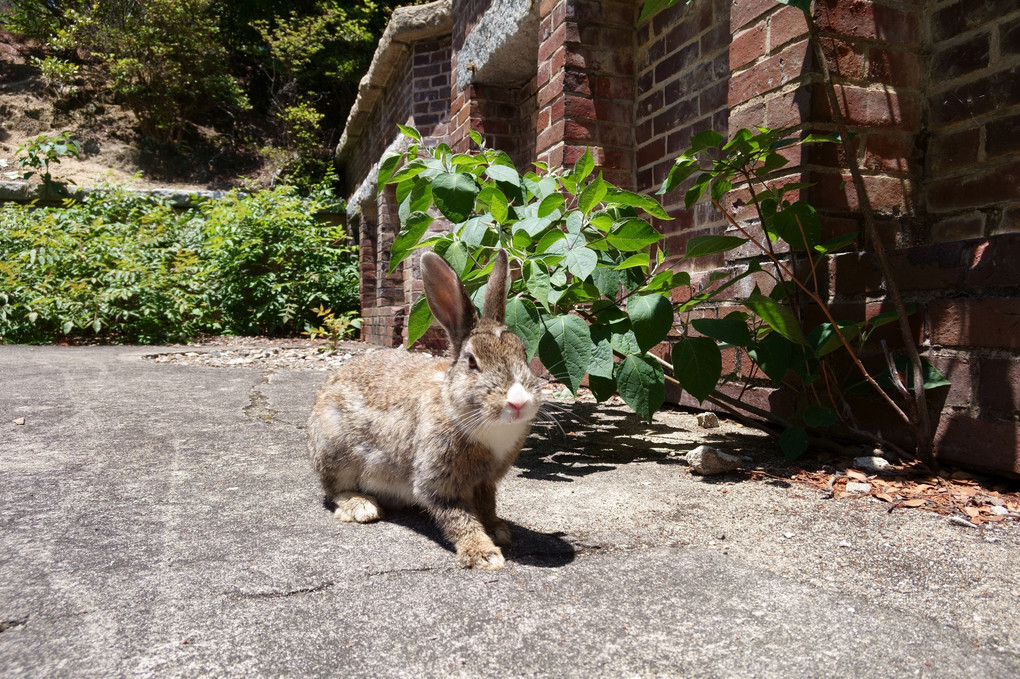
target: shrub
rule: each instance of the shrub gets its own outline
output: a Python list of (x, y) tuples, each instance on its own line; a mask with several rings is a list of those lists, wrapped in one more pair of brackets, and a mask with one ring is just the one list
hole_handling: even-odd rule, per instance
[(329, 207), (327, 194), (302, 199), (289, 187), (250, 196), (234, 193), (219, 201), (206, 201), (198, 209), (178, 215), (168, 202), (114, 189), (91, 193), (83, 203), (68, 202), (65, 207), (40, 209), (10, 204), (0, 210), (0, 341), (11, 343), (44, 343), (64, 338), (146, 343), (188, 340), (202, 333), (245, 333), (296, 334), (316, 319), (313, 307), (326, 303), (341, 312), (357, 308), (358, 280), (353, 250), (344, 246), (342, 229), (318, 221), (315, 213)]

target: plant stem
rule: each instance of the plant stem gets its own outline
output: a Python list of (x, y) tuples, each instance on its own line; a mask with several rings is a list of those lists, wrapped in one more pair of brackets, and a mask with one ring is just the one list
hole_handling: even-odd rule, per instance
[(848, 166), (854, 185), (868, 237), (872, 244), (882, 272), (888, 296), (894, 305), (904, 346), (910, 361), (914, 378), (913, 389), (913, 399), (906, 399), (911, 412), (908, 421), (913, 427), (915, 432), (917, 457), (930, 468), (935, 466), (932, 444), (931, 425), (924, 390), (923, 369), (918, 349), (913, 339), (906, 310), (875, 223), (874, 212), (869, 199), (850, 139), (847, 125), (841, 111), (825, 53), (821, 41), (819, 28), (810, 12), (804, 12), (813, 49), (822, 72), (822, 80), (834, 121), (839, 131)]

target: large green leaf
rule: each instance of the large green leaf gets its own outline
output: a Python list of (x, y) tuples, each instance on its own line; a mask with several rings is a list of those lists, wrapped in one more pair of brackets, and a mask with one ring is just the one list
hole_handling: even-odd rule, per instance
[(617, 385), (615, 379), (592, 375), (589, 375), (588, 381), (589, 387), (598, 403), (604, 402), (613, 396), (617, 390)]
[(539, 343), (538, 354), (543, 364), (555, 378), (565, 385), (575, 396), (591, 361), (592, 345), (588, 324), (580, 317), (570, 314), (556, 316), (547, 316), (542, 319), (544, 331)]
[(588, 214), (595, 206), (603, 200), (607, 193), (608, 187), (601, 174), (586, 185), (581, 191), (578, 201), (578, 207), (584, 214)]
[(614, 203), (635, 207), (642, 209), (649, 214), (657, 218), (665, 220), (669, 220), (673, 219), (657, 200), (651, 197), (619, 189), (612, 188), (607, 192), (607, 201)]
[(575, 163), (573, 170), (573, 181), (580, 183), (591, 173), (595, 165), (594, 160), (590, 153), (590, 150), (586, 148), (585, 152)]
[(648, 356), (629, 355), (619, 365), (616, 372), (617, 387), (620, 395), (633, 411), (650, 423), (654, 414), (662, 406), (665, 396), (664, 381), (664, 373), (658, 362)]
[(540, 315), (536, 307), (530, 300), (515, 297), (508, 300), (506, 307), (506, 316), (505, 323), (508, 328), (521, 339), (525, 346), (529, 361), (534, 356), (538, 349), (539, 341), (543, 332)]
[(523, 272), (526, 287), (535, 299), (549, 310), (549, 298), (551, 290), (551, 284), (548, 270), (543, 263), (533, 260), (525, 261)]
[(768, 225), (768, 230), (773, 234), (781, 238), (793, 248), (799, 250), (809, 248), (813, 249), (820, 244), (821, 228), (820, 221), (814, 208), (806, 203), (798, 201), (780, 211), (776, 212)]
[(613, 347), (611, 342), (612, 332), (608, 326), (594, 324), (589, 327), (592, 344), (592, 354), (588, 369), (589, 378), (596, 377), (611, 379), (614, 373)]
[(603, 296), (614, 300), (620, 289), (620, 274), (613, 269), (599, 266), (591, 273), (592, 280), (596, 287)]
[(810, 406), (804, 410), (803, 415), (804, 422), (809, 426), (815, 428), (828, 426), (834, 424), (837, 419), (837, 415), (836, 411), (830, 408), (819, 406)]
[(673, 325), (674, 319), (672, 305), (668, 299), (660, 294), (630, 296), (627, 301), (627, 312), (631, 322), (631, 327), (642, 351), (647, 351), (665, 339)]
[(487, 176), (496, 181), (506, 182), (520, 186), (521, 178), (518, 172), (512, 167), (497, 164), (493, 164), (486, 168), (485, 172)]
[[(807, 340), (808, 344), (814, 351), (816, 356), (820, 358), (843, 347), (842, 342), (832, 323), (824, 322), (812, 330), (808, 335)], [(845, 339), (849, 342), (854, 342), (860, 335), (862, 323), (846, 321), (837, 321), (838, 327)]]
[(731, 236), (707, 235), (692, 238), (688, 243), (685, 258), (695, 258), (728, 251), (737, 248), (749, 239)]
[(722, 319), (696, 319), (691, 322), (693, 327), (702, 334), (712, 338), (735, 346), (746, 347), (751, 346), (752, 340), (746, 322), (738, 316), (728, 316)]
[(748, 351), (750, 358), (755, 362), (768, 378), (778, 385), (783, 381), (792, 364), (794, 343), (777, 333), (770, 333)]
[(432, 192), (436, 206), (445, 217), (454, 223), (464, 222), (473, 210), (475, 198), (480, 191), (472, 175), (465, 173), (441, 173), (432, 180)]
[(672, 349), (672, 359), (675, 377), (683, 388), (700, 402), (704, 401), (714, 390), (722, 374), (721, 353), (715, 340), (706, 337), (685, 339), (675, 344)]
[(391, 255), (389, 269), (389, 273), (393, 272), (396, 268), (411, 252), (425, 233), (430, 224), (434, 221), (432, 217), (422, 212), (414, 212), (408, 218), (404, 226), (395, 239), (391, 249)]
[(580, 280), (585, 280), (596, 268), (598, 261), (596, 253), (586, 247), (580, 246), (567, 251), (564, 261), (564, 264), (569, 272)]
[(537, 215), (539, 217), (545, 217), (558, 210), (564, 205), (565, 200), (561, 193), (552, 193), (544, 198), (541, 202), (538, 208)]
[(408, 318), (408, 347), (412, 346), (416, 340), (423, 336), (432, 324), (434, 317), (423, 293), (412, 305)]
[(790, 340), (799, 344), (804, 344), (805, 340), (802, 328), (791, 310), (774, 300), (759, 293), (754, 293), (743, 301), (744, 306), (760, 318), (774, 330)]
[(662, 234), (655, 230), (647, 221), (637, 218), (630, 218), (614, 224), (612, 230), (607, 236), (608, 243), (624, 252), (632, 252), (640, 250), (662, 239)]

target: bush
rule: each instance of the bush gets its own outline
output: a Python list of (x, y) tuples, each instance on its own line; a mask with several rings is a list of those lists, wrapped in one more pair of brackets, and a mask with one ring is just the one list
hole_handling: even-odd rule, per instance
[(63, 338), (145, 343), (188, 340), (202, 333), (245, 333), (296, 334), (317, 319), (313, 308), (325, 303), (340, 311), (357, 308), (358, 278), (353, 250), (343, 246), (343, 230), (320, 222), (314, 214), (328, 206), (322, 195), (304, 200), (288, 187), (251, 196), (235, 193), (220, 201), (207, 201), (198, 209), (178, 215), (168, 202), (113, 189), (91, 194), (84, 203), (68, 203), (66, 207), (37, 209), (10, 204), (0, 210), (0, 341), (11, 343), (45, 343)]

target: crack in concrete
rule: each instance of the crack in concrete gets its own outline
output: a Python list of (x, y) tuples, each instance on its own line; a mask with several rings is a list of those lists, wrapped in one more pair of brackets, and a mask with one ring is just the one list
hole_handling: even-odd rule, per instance
[(269, 407), (269, 400), (267, 396), (260, 391), (260, 386), (268, 383), (270, 372), (265, 372), (262, 376), (261, 381), (257, 384), (252, 385), (249, 390), (249, 403), (241, 409), (247, 417), (255, 421), (262, 422), (274, 421), (279, 412)]
[(13, 629), (25, 626), (29, 620), (28, 615), (23, 617), (4, 620), (0, 620), (0, 633), (4, 632), (10, 629)]
[(279, 591), (257, 592), (253, 593), (231, 592), (226, 595), (229, 598), (240, 599), (244, 600), (255, 599), (285, 598), (305, 594), (309, 594), (327, 590), (336, 584), (332, 581), (327, 581), (317, 585), (284, 591)]

